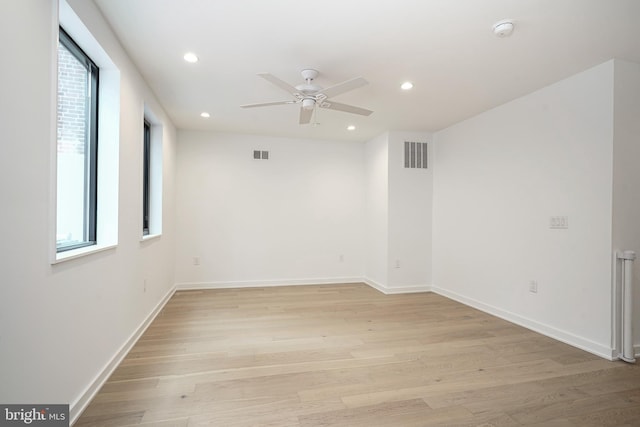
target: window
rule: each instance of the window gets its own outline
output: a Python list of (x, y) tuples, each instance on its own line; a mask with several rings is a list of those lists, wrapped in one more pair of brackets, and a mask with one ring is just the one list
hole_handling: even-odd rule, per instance
[(57, 0), (59, 22), (57, 44), (52, 45), (53, 53), (58, 56), (58, 82), (56, 90), (51, 93), (52, 101), (57, 103), (57, 118), (56, 135), (51, 134), (52, 183), (56, 207), (51, 213), (53, 228), (50, 244), (50, 262), (55, 264), (72, 260), (117, 247), (118, 241), (120, 103), (121, 73), (111, 58), (70, 6), (66, 0)]
[(163, 126), (162, 121), (154, 112), (153, 108), (145, 103), (143, 113), (142, 154), (142, 213), (141, 218), (142, 240), (158, 237), (162, 235), (162, 193), (163, 185), (162, 181), (163, 161)]
[(150, 184), (151, 160), (151, 125), (145, 118), (144, 123), (143, 148), (143, 235), (145, 236), (150, 234)]
[(56, 224), (56, 251), (61, 252), (96, 244), (97, 232), (98, 122), (98, 93), (99, 71), (97, 66), (62, 28), (60, 28), (58, 50), (57, 134), (57, 201)]

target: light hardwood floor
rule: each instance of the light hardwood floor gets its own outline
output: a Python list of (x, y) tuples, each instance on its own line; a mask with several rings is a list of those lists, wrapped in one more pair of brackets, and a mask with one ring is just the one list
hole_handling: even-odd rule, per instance
[(640, 366), (605, 360), (432, 293), (396, 295), (384, 295), (364, 284), (327, 285), (177, 292), (81, 416), (75, 426), (272, 426), (547, 426), (640, 426)]

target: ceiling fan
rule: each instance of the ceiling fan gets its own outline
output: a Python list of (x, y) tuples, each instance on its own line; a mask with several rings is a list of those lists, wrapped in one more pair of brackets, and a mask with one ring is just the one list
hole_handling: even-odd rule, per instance
[(262, 73), (257, 75), (278, 87), (286, 91), (293, 96), (294, 100), (270, 102), (255, 104), (242, 105), (241, 108), (248, 108), (290, 104), (301, 104), (299, 122), (301, 124), (306, 124), (310, 123), (313, 112), (316, 107), (351, 113), (365, 116), (369, 116), (373, 111), (350, 105), (335, 102), (329, 99), (335, 96), (368, 84), (364, 78), (360, 77), (354, 78), (330, 87), (324, 89), (320, 86), (313, 84), (313, 80), (319, 75), (318, 71), (313, 69), (303, 69), (301, 73), (305, 83), (293, 86), (274, 76), (268, 73)]

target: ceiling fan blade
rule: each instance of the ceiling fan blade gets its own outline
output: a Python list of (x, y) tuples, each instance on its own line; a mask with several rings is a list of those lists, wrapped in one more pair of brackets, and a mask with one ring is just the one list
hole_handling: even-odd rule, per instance
[(244, 108), (248, 108), (259, 107), (270, 106), (279, 105), (290, 104), (294, 104), (297, 102), (295, 101), (278, 101), (276, 102), (272, 102), (264, 103), (252, 104), (242, 105), (239, 107)]
[(313, 112), (313, 109), (306, 109), (302, 107), (300, 109), (300, 115), (299, 124), (306, 124), (310, 123)]
[(268, 73), (261, 73), (257, 75), (268, 81), (282, 89), (293, 95), (297, 94), (299, 92), (295, 87), (280, 79)]
[(330, 98), (354, 89), (364, 86), (368, 84), (367, 80), (361, 77), (359, 77), (343, 82), (320, 91), (320, 93), (324, 94), (327, 98)]
[(329, 109), (351, 113), (366, 116), (368, 116), (373, 113), (373, 111), (366, 109), (345, 104), (335, 102), (331, 101), (325, 101), (320, 104), (320, 107)]

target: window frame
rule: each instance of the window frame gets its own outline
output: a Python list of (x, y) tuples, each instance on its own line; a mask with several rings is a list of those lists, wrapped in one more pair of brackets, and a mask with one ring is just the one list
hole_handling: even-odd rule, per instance
[(151, 185), (151, 123), (145, 118), (143, 123), (143, 199), (142, 226), (143, 236), (148, 236), (150, 233), (150, 213), (151, 209), (150, 205)]
[(154, 111), (155, 107), (145, 101), (141, 115), (140, 122), (145, 121), (149, 124), (148, 143), (148, 202), (148, 234), (145, 229), (144, 216), (144, 174), (143, 165), (145, 153), (144, 152), (144, 132), (141, 136), (140, 153), (140, 199), (139, 223), (140, 237), (140, 241), (143, 242), (160, 237), (162, 233), (163, 214), (162, 210), (163, 190), (163, 145), (164, 137), (163, 122)]
[(98, 179), (98, 138), (99, 96), (99, 68), (96, 64), (64, 29), (60, 24), (58, 42), (74, 56), (87, 69), (90, 101), (87, 105), (87, 117), (89, 122), (85, 142), (85, 169), (84, 184), (83, 241), (75, 244), (60, 246), (56, 243), (56, 252), (60, 253), (97, 244)]

